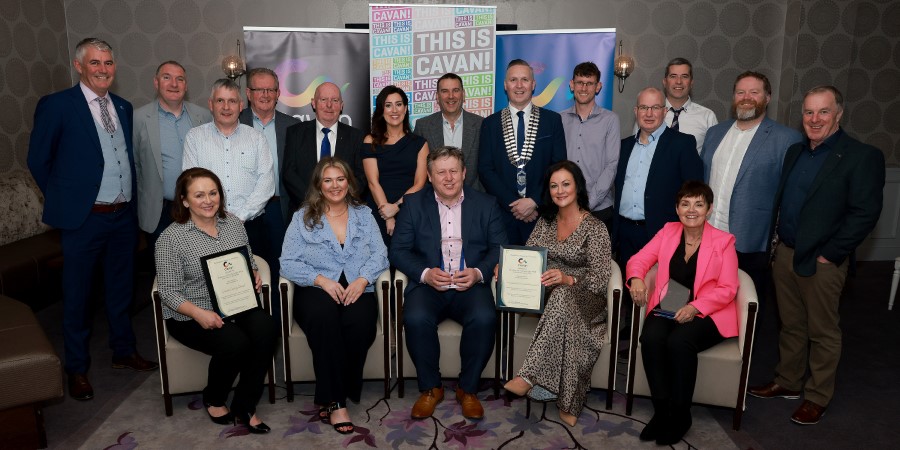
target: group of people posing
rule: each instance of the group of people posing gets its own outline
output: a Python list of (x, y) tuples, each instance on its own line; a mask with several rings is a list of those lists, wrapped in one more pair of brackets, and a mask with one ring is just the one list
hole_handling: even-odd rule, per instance
[[(94, 394), (87, 378), (86, 269), (103, 257), (114, 366), (151, 371), (157, 366), (136, 354), (128, 313), (137, 222), (154, 244), (158, 286), (169, 333), (187, 346), (212, 355), (203, 399), (212, 422), (243, 422), (253, 434), (270, 430), (255, 413), (267, 368), (277, 347), (278, 329), (270, 315), (258, 309), (225, 318), (214, 312), (200, 263), (203, 256), (244, 246), (269, 264), (273, 283), (279, 275), (297, 284), (293, 312), (312, 349), (319, 417), (343, 435), (354, 431), (346, 402), (361, 399), (363, 366), (376, 332), (375, 279), (391, 267), (409, 277), (402, 304), (408, 351), (416, 369), (420, 395), (410, 413), (414, 419), (429, 418), (444, 397), (437, 326), (447, 318), (463, 325), (460, 374), (455, 394), (465, 417), (476, 421), (485, 415), (478, 396), (479, 378), (494, 349), (496, 310), (490, 284), (496, 276), (501, 244), (547, 247), (549, 268), (540, 278), (547, 290), (546, 306), (523, 364), (505, 387), (511, 393), (557, 403), (561, 420), (574, 427), (589, 389), (591, 371), (607, 336), (606, 292), (613, 258), (624, 268), (630, 298), (648, 311), (640, 340), (655, 413), (639, 437), (667, 445), (678, 442), (689, 429), (698, 353), (739, 332), (735, 307), (739, 267), (751, 276), (764, 306), (769, 277), (773, 277), (782, 323), (776, 378), (769, 385), (750, 389), (751, 396), (806, 398), (791, 418), (799, 424), (817, 423), (832, 397), (840, 346), (837, 306), (851, 254), (875, 225), (880, 213), (885, 164), (881, 151), (852, 139), (839, 126), (843, 108), (842, 94), (832, 86), (813, 87), (803, 98), (803, 135), (766, 117), (772, 87), (764, 74), (748, 70), (735, 79), (731, 120), (718, 124), (713, 112), (691, 101), (692, 66), (680, 57), (667, 64), (662, 90), (648, 86), (636, 96), (634, 134), (620, 140), (619, 116), (595, 103), (602, 86), (598, 67), (589, 61), (576, 65), (569, 85), (576, 104), (558, 113), (533, 104), (534, 72), (526, 60), (509, 61), (503, 82), (509, 106), (485, 118), (466, 112), (462, 78), (449, 72), (436, 82), (439, 111), (410, 125), (407, 93), (391, 85), (377, 95), (369, 134), (339, 121), (343, 103), (340, 87), (328, 81), (319, 85), (311, 102), (316, 119), (303, 122), (276, 110), (280, 80), (269, 68), (251, 69), (246, 76), (246, 109), (238, 85), (226, 78), (213, 83), (207, 110), (184, 101), (187, 88), (185, 68), (173, 60), (161, 63), (153, 80), (158, 99), (132, 113), (130, 103), (108, 92), (116, 70), (110, 45), (91, 37), (78, 43), (74, 65), (82, 79), (76, 87), (43, 97), (37, 108), (27, 163), (45, 196), (44, 222), (61, 229), (66, 263), (66, 363), (70, 395), (84, 401)], [(688, 301), (668, 316), (658, 311), (671, 280), (689, 288)], [(658, 265), (651, 293), (645, 277)], [(226, 397), (240, 374), (229, 408)]]

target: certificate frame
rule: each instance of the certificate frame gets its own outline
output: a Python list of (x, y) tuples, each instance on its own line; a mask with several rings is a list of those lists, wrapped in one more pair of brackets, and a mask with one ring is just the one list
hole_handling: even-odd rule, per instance
[(546, 287), (540, 282), (540, 277), (547, 269), (547, 249), (543, 247), (531, 246), (501, 245), (496, 294), (497, 310), (539, 314), (543, 313), (546, 301), (545, 297)]
[(255, 289), (255, 280), (252, 270), (249, 253), (246, 246), (241, 246), (236, 248), (211, 254), (200, 258), (201, 266), (213, 309), (218, 314), (224, 318), (234, 316), (260, 307), (259, 298)]

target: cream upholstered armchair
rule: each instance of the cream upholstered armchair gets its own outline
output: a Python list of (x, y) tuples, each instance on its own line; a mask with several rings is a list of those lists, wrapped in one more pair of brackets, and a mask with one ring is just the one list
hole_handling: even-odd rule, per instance
[[(736, 297), (739, 332), (739, 336), (728, 339), (698, 354), (698, 367), (693, 402), (698, 403), (733, 408), (733, 430), (739, 430), (744, 407), (758, 305), (755, 287), (749, 275), (739, 269), (739, 289)], [(626, 414), (631, 415), (634, 395), (650, 396), (650, 392), (643, 365), (639, 338), (647, 308), (633, 305), (632, 329), (626, 387)], [(654, 290), (656, 266), (644, 278), (648, 293)]]
[[(611, 260), (610, 279), (608, 283), (606, 295), (607, 307), (607, 325), (606, 344), (602, 347), (601, 352), (594, 366), (591, 378), (591, 387), (606, 390), (606, 410), (611, 409), (615, 387), (619, 332), (619, 318), (621, 305), (622, 285), (622, 274), (617, 264)], [(539, 317), (532, 315), (523, 315), (515, 312), (514, 325), (508, 351), (512, 356), (509, 360), (507, 371), (503, 375), (503, 379), (510, 379), (519, 369), (524, 362), (525, 355), (531, 344), (535, 330), (539, 321)], [(530, 415), (529, 407), (526, 415)]]
[[(399, 271), (395, 271), (394, 284), (396, 299), (396, 323), (398, 378), (398, 394), (402, 399), (405, 393), (404, 386), (404, 379), (416, 377), (416, 370), (409, 355), (404, 349), (405, 342), (403, 336), (403, 295), (405, 287), (409, 281), (407, 277)], [(461, 371), (461, 362), (459, 354), (459, 346), (462, 335), (462, 326), (452, 320), (448, 319), (440, 323), (437, 331), (440, 344), (440, 352), (439, 367), (442, 374), (456, 376)], [(500, 360), (499, 355), (501, 331), (500, 321), (504, 314), (498, 312), (498, 323), (494, 351), (480, 377), (493, 379), (494, 391), (495, 396), (499, 395)]]
[[(172, 395), (191, 393), (202, 391), (207, 383), (208, 371), (210, 356), (201, 352), (191, 349), (169, 335), (162, 312), (162, 301), (157, 288), (157, 280), (154, 279), (151, 295), (154, 315), (162, 392), (166, 415), (170, 417), (173, 413)], [(265, 310), (271, 314), (270, 301), (271, 286), (265, 281), (270, 279), (270, 269), (266, 262), (259, 256), (254, 256), (260, 276), (263, 280), (261, 302)], [(275, 403), (275, 396), (274, 375), (275, 365), (274, 357), (267, 374), (267, 382), (270, 403)]]
[[(292, 403), (294, 396), (294, 383), (315, 381), (315, 376), (312, 361), (312, 354), (305, 334), (293, 316), (293, 298), (296, 284), (283, 277), (279, 281), (281, 304), (281, 316), (280, 320), (283, 343), (284, 373), (288, 401)], [(390, 297), (390, 270), (385, 270), (374, 283), (378, 307), (378, 315), (375, 341), (369, 349), (363, 371), (363, 379), (383, 379), (385, 399), (390, 397), (390, 381), (392, 374), (389, 326), (390, 322), (388, 302)]]

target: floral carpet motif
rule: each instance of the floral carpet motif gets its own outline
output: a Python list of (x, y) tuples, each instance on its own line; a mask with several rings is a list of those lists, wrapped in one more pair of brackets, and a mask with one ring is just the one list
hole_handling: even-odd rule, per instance
[[(251, 435), (243, 425), (216, 426), (207, 418), (198, 394), (174, 397), (174, 416), (165, 417), (158, 377), (150, 377), (143, 385), (130, 395), (81, 447), (123, 450), (138, 448), (192, 449), (197, 448), (346, 448), (357, 449), (380, 448), (407, 449), (550, 449), (647, 448), (656, 445), (639, 441), (638, 436), (650, 414), (649, 401), (637, 399), (633, 416), (624, 415), (624, 396), (614, 394), (613, 410), (605, 410), (605, 393), (596, 390), (588, 396), (586, 406), (575, 427), (568, 427), (559, 420), (556, 404), (531, 402), (530, 412), (525, 398), (495, 397), (488, 385), (478, 394), (486, 411), (482, 421), (471, 421), (461, 417), (461, 410), (451, 393), (437, 407), (433, 417), (423, 420), (412, 420), (410, 411), (417, 397), (412, 382), (408, 381), (406, 398), (398, 399), (394, 389), (391, 398), (382, 398), (381, 383), (366, 383), (361, 404), (350, 404), (350, 413), (356, 427), (352, 434), (342, 435), (318, 420), (318, 409), (312, 400), (313, 385), (296, 385), (299, 394), (291, 404), (283, 398), (270, 405), (264, 398), (258, 408), (258, 414), (274, 430), (268, 435)], [(734, 444), (704, 408), (694, 407), (694, 426), (677, 448), (735, 448)], [(453, 381), (445, 380), (447, 392), (455, 388)]]

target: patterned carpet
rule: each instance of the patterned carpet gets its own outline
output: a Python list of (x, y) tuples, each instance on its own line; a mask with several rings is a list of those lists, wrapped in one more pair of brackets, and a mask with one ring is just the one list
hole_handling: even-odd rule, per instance
[[(640, 442), (637, 436), (650, 415), (649, 400), (637, 399), (632, 417), (624, 416), (624, 397), (616, 393), (612, 411), (604, 411), (605, 393), (593, 392), (588, 396), (587, 405), (576, 426), (571, 429), (560, 422), (555, 404), (531, 403), (531, 416), (526, 418), (526, 401), (520, 398), (509, 401), (503, 396), (494, 399), (492, 389), (484, 389), (478, 394), (485, 408), (485, 419), (477, 422), (465, 420), (450, 390), (432, 418), (418, 421), (410, 418), (410, 410), (417, 396), (412, 381), (407, 381), (407, 398), (397, 399), (395, 390), (390, 399), (383, 399), (380, 382), (366, 383), (361, 405), (350, 405), (350, 411), (357, 428), (352, 435), (341, 435), (317, 420), (317, 409), (312, 402), (312, 385), (297, 385), (299, 394), (292, 404), (281, 398), (275, 404), (261, 403), (257, 412), (273, 430), (269, 435), (250, 435), (244, 426), (216, 426), (207, 417), (198, 394), (174, 397), (174, 416), (165, 417), (158, 376), (151, 376), (123, 402), (80, 447), (92, 449), (115, 449), (152, 448), (156, 449), (307, 448), (411, 448), (453, 449), (470, 448), (539, 449), (650, 448), (656, 444)], [(673, 448), (737, 448), (706, 408), (694, 406), (693, 412), (694, 425), (683, 441)], [(445, 380), (446, 389), (452, 389), (453, 381)]]

